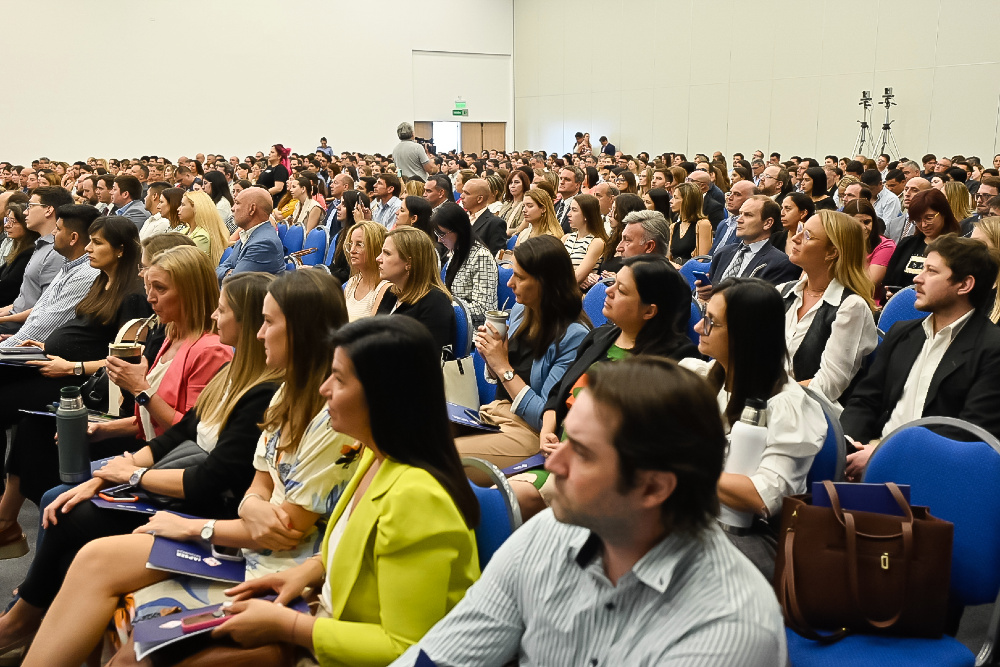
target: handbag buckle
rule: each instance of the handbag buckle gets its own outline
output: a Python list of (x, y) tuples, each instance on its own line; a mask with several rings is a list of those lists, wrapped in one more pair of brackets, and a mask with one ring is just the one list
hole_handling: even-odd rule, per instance
[(887, 552), (882, 554), (880, 560), (881, 567), (884, 571), (889, 569), (889, 555)]

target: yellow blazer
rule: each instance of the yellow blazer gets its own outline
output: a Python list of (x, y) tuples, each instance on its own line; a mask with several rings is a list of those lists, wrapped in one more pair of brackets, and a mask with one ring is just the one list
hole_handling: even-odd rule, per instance
[[(348, 520), (327, 575), (331, 583), (331, 618), (317, 618), (312, 635), (314, 652), (321, 666), (386, 666), (398, 657), (452, 609), (480, 574), (475, 537), (447, 491), (425, 470), (385, 459)], [(365, 451), (358, 469), (330, 517), (322, 549), (323, 564), (327, 564), (330, 533), (348, 507), (359, 484), (375, 459), (370, 449)]]

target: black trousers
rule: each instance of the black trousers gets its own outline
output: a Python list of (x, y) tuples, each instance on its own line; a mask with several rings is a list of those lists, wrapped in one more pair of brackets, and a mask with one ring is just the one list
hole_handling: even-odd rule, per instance
[[(99, 508), (89, 501), (84, 501), (68, 512), (59, 516), (58, 523), (47, 529), (24, 582), (19, 588), (19, 594), (26, 602), (40, 609), (47, 609), (57, 595), (75, 555), (90, 541), (103, 537), (127, 534), (148, 521), (149, 516), (135, 512)], [(108, 567), (114, 567), (114, 563), (108, 563)]]

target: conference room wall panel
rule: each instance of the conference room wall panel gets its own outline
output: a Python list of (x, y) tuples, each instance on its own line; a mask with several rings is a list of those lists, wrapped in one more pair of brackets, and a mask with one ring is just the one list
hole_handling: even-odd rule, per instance
[[(515, 1), (514, 60), (527, 56), (525, 40), (558, 34), (566, 48), (550, 54), (545, 66), (568, 77), (566, 63), (593, 60), (590, 91), (595, 95), (621, 94), (618, 115), (593, 117), (590, 124), (573, 125), (564, 117), (528, 114), (520, 102), (528, 96), (515, 80), (515, 145), (534, 148), (523, 133), (540, 124), (552, 128), (552, 132), (529, 131), (559, 137), (558, 143), (543, 148), (564, 153), (572, 148), (574, 131), (590, 132), (594, 139), (605, 133), (623, 152), (725, 152), (762, 150), (820, 156), (829, 153), (845, 155), (854, 148), (859, 130), (861, 91), (869, 89), (878, 104), (885, 87), (892, 87), (897, 105), (891, 108), (892, 132), (901, 153), (916, 158), (926, 152), (976, 154), (990, 162), (998, 147), (997, 127), (1000, 116), (1000, 50), (995, 48), (995, 26), (1000, 23), (1000, 3), (977, 0), (913, 0), (904, 4), (890, 0), (844, 0), (835, 7), (820, 3), (774, 0), (765, 4), (728, 0), (673, 0), (657, 2), (650, 12), (647, 0), (608, 1), (595, 11), (592, 3), (571, 0)], [(647, 104), (647, 96), (635, 93), (653, 87), (653, 129), (632, 107)], [(877, 104), (872, 110), (872, 134), (879, 139), (885, 109)], [(689, 89), (687, 112), (669, 102), (680, 97), (676, 88)], [(565, 39), (583, 32), (596, 35), (593, 48), (585, 41)], [(698, 102), (708, 90), (713, 98), (708, 105)], [(517, 28), (531, 24), (528, 37)], [(595, 74), (614, 70), (611, 78)], [(604, 48), (613, 39), (618, 48)]]

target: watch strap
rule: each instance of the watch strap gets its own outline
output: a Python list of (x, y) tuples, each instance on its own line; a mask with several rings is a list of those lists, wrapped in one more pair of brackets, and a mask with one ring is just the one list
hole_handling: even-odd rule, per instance
[(135, 397), (135, 401), (139, 406), (144, 407), (150, 403), (151, 399), (151, 395), (145, 391), (137, 393)]

